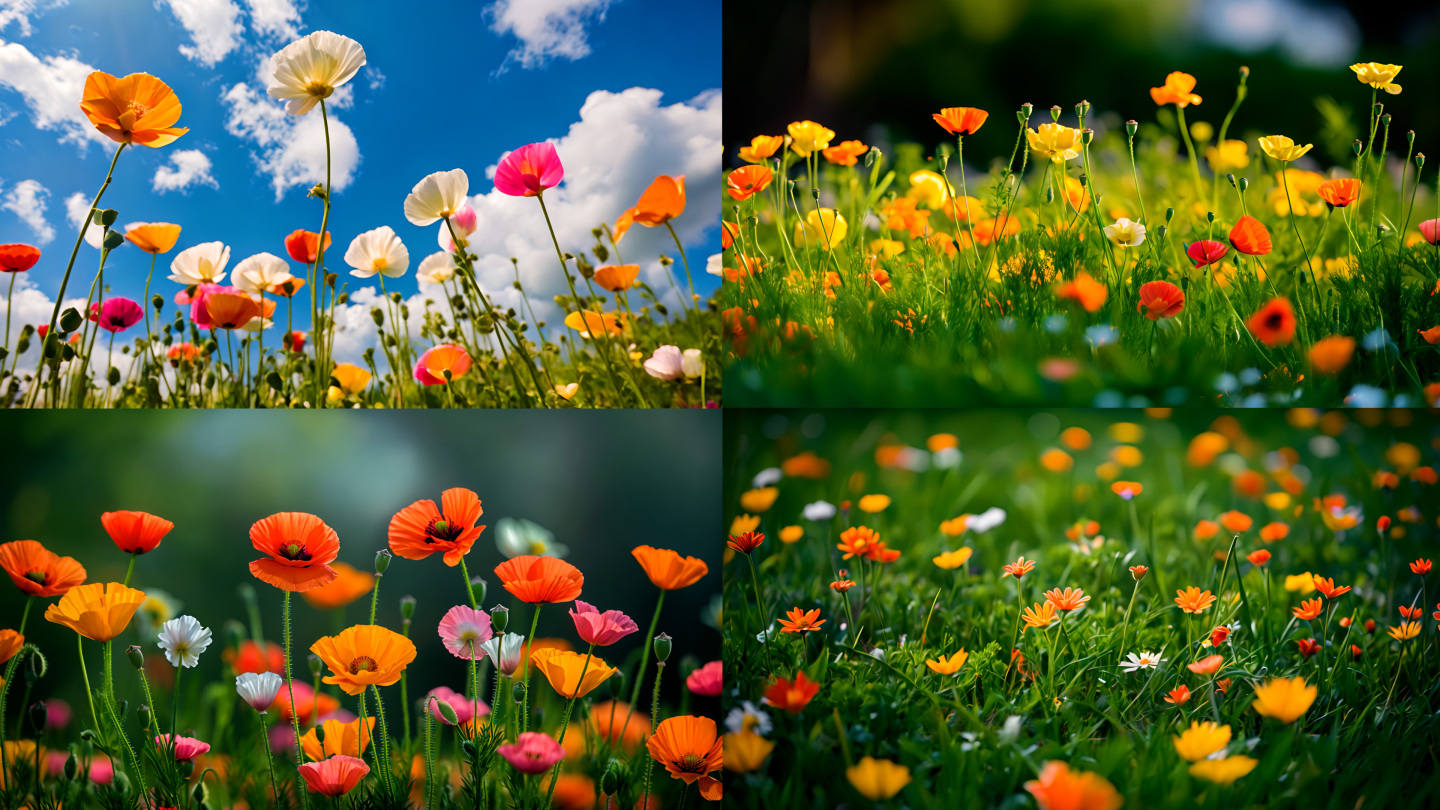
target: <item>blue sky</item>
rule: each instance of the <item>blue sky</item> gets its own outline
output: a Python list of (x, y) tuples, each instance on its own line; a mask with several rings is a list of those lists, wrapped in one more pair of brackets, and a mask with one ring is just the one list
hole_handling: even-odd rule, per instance
[[(146, 71), (171, 84), (185, 108), (179, 124), (191, 131), (169, 147), (126, 149), (102, 205), (120, 210), (119, 222), (170, 221), (184, 227), (176, 251), (201, 242), (221, 240), (231, 247), (230, 265), (261, 251), (284, 257), (283, 237), (298, 227), (318, 231), (322, 207), (304, 194), (324, 169), (318, 123), (279, 115), (279, 103), (265, 97), (265, 59), (299, 35), (324, 28), (349, 36), (364, 46), (368, 63), (332, 102), (331, 130), (336, 165), (330, 269), (341, 273), (359, 306), (339, 318), (356, 332), (339, 347), (357, 352), (368, 340), (367, 280), (350, 278), (340, 256), (355, 234), (386, 224), (394, 228), (411, 251), (410, 271), (389, 289), (416, 296), (415, 267), (438, 248), (435, 227), (413, 227), (402, 216), (402, 202), (412, 186), (430, 171), (465, 168), (481, 221), (476, 243), (483, 285), (503, 302), (517, 303), (509, 257), (516, 256), (533, 303), (553, 319), (552, 296), (565, 288), (535, 201), (492, 194), (487, 172), (507, 150), (539, 140), (557, 139), (567, 181), (548, 196), (564, 248), (573, 252), (590, 248), (589, 229), (617, 217), (657, 174), (687, 174), (689, 205), (677, 224), (699, 289), (713, 291), (717, 278), (705, 274), (706, 258), (719, 251), (720, 0), (503, 0), (499, 2), (327, 3), (286, 0), (160, 0), (150, 3), (91, 0), (0, 0), (0, 241), (37, 244), (45, 255), (22, 283), (17, 319), (54, 296), (76, 232), (67, 208), (87, 205), (103, 177), (115, 145), (94, 132), (78, 111), (79, 89), (91, 68), (118, 75)], [(676, 253), (667, 232), (637, 228), (620, 243), (625, 256), (657, 290), (667, 289), (656, 256)], [(113, 253), (105, 274), (112, 293), (140, 299), (149, 256), (129, 246)], [(88, 289), (99, 253), (83, 246), (67, 299)], [(162, 257), (152, 289), (172, 298), (179, 285), (165, 280), (171, 255)]]

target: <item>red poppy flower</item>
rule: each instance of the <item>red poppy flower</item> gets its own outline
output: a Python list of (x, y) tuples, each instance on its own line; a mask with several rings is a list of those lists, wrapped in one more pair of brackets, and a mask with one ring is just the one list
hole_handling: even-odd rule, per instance
[(1201, 240), (1188, 245), (1186, 249), (1187, 256), (1194, 262), (1196, 267), (1208, 266), (1217, 262), (1227, 254), (1229, 248), (1223, 243), (1212, 240)]
[(807, 678), (803, 671), (797, 671), (793, 683), (785, 678), (777, 676), (774, 682), (767, 687), (763, 693), (764, 702), (776, 708), (796, 715), (800, 714), (819, 690), (819, 684)]
[(41, 257), (41, 252), (38, 248), (22, 243), (0, 244), (0, 272), (21, 272), (26, 271), (35, 265)]
[(262, 581), (287, 591), (302, 592), (330, 583), (339, 575), (329, 564), (338, 556), (339, 543), (337, 533), (313, 513), (285, 512), (272, 515), (253, 524), (250, 535), (254, 548), (269, 556), (250, 563), (250, 572)]
[[(320, 245), (319, 234), (301, 229), (297, 229), (283, 240), (288, 254), (296, 261), (306, 264), (313, 264), (317, 261)], [(328, 251), (331, 241), (331, 235), (327, 232), (325, 237), (324, 248)]]
[(1298, 648), (1303, 657), (1307, 659), (1317, 654), (1321, 651), (1321, 646), (1314, 639), (1308, 638), (1301, 638), (1297, 640)]
[(988, 112), (975, 108), (965, 107), (944, 108), (940, 113), (932, 114), (933, 120), (948, 132), (955, 135), (972, 134), (980, 128), (988, 117)]
[(1257, 340), (1269, 347), (1274, 347), (1288, 344), (1293, 338), (1296, 327), (1296, 320), (1293, 309), (1287, 298), (1277, 298), (1272, 300), (1253, 315), (1247, 323), (1247, 327)]
[(506, 590), (528, 604), (544, 604), (569, 602), (579, 598), (584, 581), (584, 575), (572, 565), (554, 557), (545, 556), (521, 555), (501, 563), (494, 569)]
[(1428, 574), (1432, 569), (1432, 561), (1428, 559), (1418, 559), (1411, 563), (1410, 567), (1413, 573), (1421, 575)]
[(122, 551), (134, 554), (141, 554), (154, 550), (160, 543), (163, 538), (175, 526), (172, 522), (148, 513), (135, 511), (104, 512), (101, 517), (102, 524), (111, 538)]
[(1155, 321), (1161, 318), (1173, 317), (1183, 310), (1185, 297), (1183, 291), (1175, 285), (1166, 281), (1153, 281), (1142, 285), (1139, 290), (1140, 296), (1136, 311), (1143, 313), (1147, 319)]
[(1357, 201), (1361, 185), (1361, 180), (1352, 178), (1325, 180), (1317, 189), (1317, 193), (1321, 198), (1332, 206), (1339, 208), (1345, 207)]
[(1269, 232), (1261, 222), (1252, 216), (1246, 215), (1240, 218), (1230, 232), (1229, 241), (1236, 251), (1248, 255), (1266, 255), (1272, 252), (1273, 246)]
[(429, 499), (416, 501), (395, 514), (389, 525), (389, 549), (398, 556), (414, 560), (424, 559), (436, 552), (443, 552), (446, 566), (455, 567), (469, 551), (486, 526), (476, 525), (483, 512), (480, 500), (475, 492), (463, 488), (453, 488), (443, 491), (440, 509)]

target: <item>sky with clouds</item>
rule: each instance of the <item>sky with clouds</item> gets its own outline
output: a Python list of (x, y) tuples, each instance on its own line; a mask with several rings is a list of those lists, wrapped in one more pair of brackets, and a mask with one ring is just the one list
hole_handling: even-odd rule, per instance
[[(368, 309), (374, 279), (351, 278), (340, 257), (354, 235), (384, 225), (392, 226), (410, 250), (411, 264), (404, 278), (385, 282), (414, 301), (412, 320), (422, 317), (419, 297), (436, 292), (415, 283), (415, 267), (437, 249), (437, 226), (420, 228), (405, 221), (401, 206), (411, 187), (429, 172), (465, 168), (480, 227), (471, 241), (482, 285), (500, 304), (517, 305), (512, 256), (540, 318), (557, 317), (552, 298), (566, 289), (537, 203), (496, 193), (489, 177), (505, 152), (530, 142), (553, 140), (565, 166), (565, 182), (546, 195), (562, 247), (576, 254), (594, 244), (589, 230), (620, 215), (658, 174), (687, 175), (687, 211), (675, 222), (699, 293), (711, 292), (719, 280), (705, 272), (708, 257), (719, 252), (720, 174), (720, 0), (430, 0), (423, 4), (286, 0), (156, 0), (152, 3), (97, 0), (0, 0), (0, 243), (25, 242), (42, 248), (42, 261), (18, 281), (13, 330), (47, 316), (82, 218), (116, 147), (87, 121), (77, 104), (90, 71), (153, 73), (174, 88), (184, 108), (179, 123), (191, 131), (166, 148), (127, 148), (101, 205), (119, 210), (119, 223), (166, 220), (183, 226), (177, 250), (159, 260), (151, 290), (172, 298), (179, 286), (166, 280), (169, 258), (185, 247), (218, 239), (231, 247), (230, 271), (242, 258), (265, 251), (286, 258), (282, 239), (297, 227), (318, 231), (322, 206), (305, 192), (324, 177), (325, 145), (319, 112), (294, 118), (265, 93), (271, 54), (308, 31), (329, 30), (354, 38), (366, 49), (367, 65), (328, 101), (334, 189), (331, 226), (336, 242), (326, 262), (349, 286), (355, 306), (338, 316), (350, 328), (338, 345), (343, 359), (374, 343)], [(622, 254), (658, 292), (671, 290), (657, 256), (678, 254), (667, 230), (636, 227), (620, 243)], [(149, 256), (128, 245), (111, 255), (105, 277), (111, 294), (141, 299)], [(99, 250), (83, 246), (66, 297), (83, 296), (98, 264)]]

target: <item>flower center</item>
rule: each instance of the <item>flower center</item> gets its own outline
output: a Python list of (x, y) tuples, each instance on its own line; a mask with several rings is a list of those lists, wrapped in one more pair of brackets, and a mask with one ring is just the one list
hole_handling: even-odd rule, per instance
[(42, 570), (33, 570), (25, 574), (25, 578), (33, 581), (41, 585), (47, 584), (48, 577), (48, 573)]
[(682, 771), (696, 773), (702, 773), (704, 766), (704, 759), (696, 754), (690, 753), (683, 756), (677, 763)]
[(433, 543), (437, 541), (446, 542), (453, 542), (462, 532), (462, 527), (445, 519), (443, 516), (430, 520), (425, 531), (427, 543)]
[(312, 81), (307, 85), (306, 92), (311, 95), (321, 99), (329, 98), (334, 91), (334, 88), (329, 86), (322, 82), (318, 81)]
[(348, 668), (349, 673), (353, 675), (363, 672), (373, 672), (378, 670), (377, 662), (372, 658), (368, 656), (359, 656), (351, 662)]
[(278, 553), (283, 557), (292, 561), (307, 561), (312, 558), (305, 545), (293, 542), (286, 545), (281, 546)]

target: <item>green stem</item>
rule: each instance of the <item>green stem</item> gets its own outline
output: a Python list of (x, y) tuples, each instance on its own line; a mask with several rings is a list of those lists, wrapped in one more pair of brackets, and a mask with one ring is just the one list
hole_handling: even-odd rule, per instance
[(464, 580), (469, 601), (472, 609), (478, 609), (478, 607), (474, 594), (464, 556), (460, 557), (460, 566)]
[(636, 674), (629, 703), (629, 712), (622, 726), (622, 730), (618, 739), (624, 740), (623, 736), (628, 727), (629, 722), (634, 713), (634, 707), (638, 698), (645, 671), (647, 667), (651, 644), (662, 608), (666, 591), (662, 589), (646, 635), (643, 641), (641, 662)]
[[(523, 664), (525, 668), (525, 673), (522, 683), (523, 714), (521, 720), (521, 732), (528, 731), (529, 715), (529, 690), (528, 685), (529, 677), (534, 666), (527, 651)], [(533, 650), (535, 635), (538, 624), (538, 619), (543, 603), (536, 603), (534, 610), (530, 631), (526, 641), (522, 643), (522, 651)]]
[[(297, 759), (297, 785), (303, 780), (298, 771), (298, 767), (306, 762), (304, 751), (300, 741), (301, 737), (297, 707), (295, 702), (291, 672), (291, 591), (283, 590), (282, 609), (284, 629), (284, 674), (290, 703)], [(305, 791), (296, 791), (300, 793), (302, 807), (308, 807), (308, 798)], [(323, 250), (323, 237), (320, 245)]]

